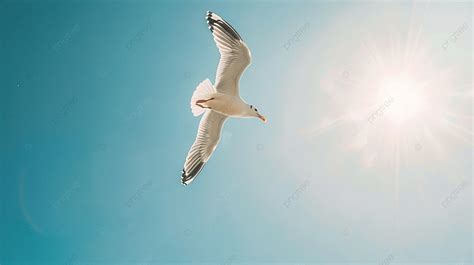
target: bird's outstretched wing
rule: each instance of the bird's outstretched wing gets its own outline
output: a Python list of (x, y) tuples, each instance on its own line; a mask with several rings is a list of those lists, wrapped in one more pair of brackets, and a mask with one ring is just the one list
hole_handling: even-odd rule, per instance
[(182, 184), (186, 185), (192, 182), (194, 179), (200, 172), (214, 151), (220, 139), (221, 130), (227, 117), (224, 115), (208, 109), (201, 119), (197, 135), (193, 145), (188, 153), (182, 173), (182, 179), (181, 177)]
[(239, 81), (242, 74), (251, 62), (251, 53), (249, 49), (235, 29), (228, 23), (216, 14), (209, 11), (207, 13), (206, 19), (220, 53), (221, 57), (218, 65), (215, 83), (215, 87), (218, 92), (234, 95), (239, 95), (238, 87)]

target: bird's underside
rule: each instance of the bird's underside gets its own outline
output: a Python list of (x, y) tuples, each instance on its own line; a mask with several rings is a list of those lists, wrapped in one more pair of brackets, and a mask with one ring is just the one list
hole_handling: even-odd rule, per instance
[(192, 182), (199, 173), (200, 173), (215, 149), (219, 141), (222, 127), (228, 116), (215, 111), (209, 108), (210, 102), (215, 99), (209, 95), (213, 93), (224, 94), (231, 97), (235, 97), (239, 95), (238, 86), (238, 81), (244, 71), (250, 63), (251, 59), (250, 51), (238, 33), (230, 24), (214, 13), (208, 11), (206, 15), (206, 20), (213, 35), (217, 47), (220, 53), (220, 59), (217, 70), (214, 87), (209, 80), (203, 81), (196, 89), (191, 100), (191, 108), (194, 115), (197, 116), (203, 114), (199, 126), (198, 132), (195, 140), (186, 158), (181, 177), (182, 184), (186, 185)]

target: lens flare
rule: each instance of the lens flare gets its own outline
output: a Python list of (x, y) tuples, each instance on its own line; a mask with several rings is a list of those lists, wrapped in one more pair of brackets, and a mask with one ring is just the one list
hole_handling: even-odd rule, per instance
[(384, 81), (381, 91), (383, 95), (382, 97), (391, 99), (393, 102), (387, 110), (386, 114), (388, 119), (395, 124), (399, 125), (408, 120), (413, 119), (422, 118), (425, 113), (428, 109), (429, 105), (428, 99), (429, 95), (425, 93), (416, 81), (403, 77), (398, 77), (394, 78), (390, 78)]

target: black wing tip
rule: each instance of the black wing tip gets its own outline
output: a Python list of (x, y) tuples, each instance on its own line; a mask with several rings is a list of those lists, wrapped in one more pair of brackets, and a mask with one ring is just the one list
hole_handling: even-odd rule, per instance
[(212, 18), (212, 14), (214, 14), (210, 11), (207, 11), (207, 13), (206, 18), (205, 16), (208, 25), (209, 25), (208, 27), (211, 32), (213, 32), (214, 31), (213, 26), (213, 25), (216, 21), (213, 19)]
[(209, 24), (209, 20), (212, 19), (213, 12), (209, 11), (208, 10), (205, 17)]
[(186, 184), (187, 179), (186, 172), (184, 168), (183, 167), (181, 178), (181, 183), (183, 186), (187, 186), (187, 182)]
[(214, 13), (210, 11), (207, 11), (206, 20), (208, 25), (211, 32), (214, 32), (214, 26), (218, 26), (219, 27), (226, 32), (229, 36), (238, 40), (242, 40), (241, 36), (238, 33), (232, 26), (223, 19), (219, 17), (218, 18), (217, 20), (211, 16), (216, 13)]
[(188, 174), (187, 173), (183, 167), (181, 178), (181, 184), (185, 186), (186, 186), (193, 181), (194, 178), (200, 173), (203, 168), (205, 164), (204, 162), (200, 162), (200, 163), (196, 165), (194, 169)]

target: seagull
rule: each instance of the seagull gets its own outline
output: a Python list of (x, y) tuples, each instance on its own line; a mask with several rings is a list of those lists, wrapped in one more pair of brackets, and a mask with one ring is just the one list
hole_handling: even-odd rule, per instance
[(239, 94), (239, 81), (242, 74), (251, 62), (251, 53), (248, 47), (234, 28), (227, 22), (215, 13), (208, 11), (205, 17), (208, 25), (220, 54), (220, 58), (217, 69), (215, 84), (213, 85), (209, 79), (204, 80), (198, 85), (193, 93), (190, 104), (193, 115), (196, 116), (203, 114), (199, 126), (196, 138), (187, 155), (181, 178), (182, 185), (187, 185), (192, 182), (201, 171), (213, 153), (219, 141), (222, 128), (228, 117), (239, 118), (249, 118), (253, 117), (258, 118), (265, 122), (267, 121), (265, 117), (259, 113), (258, 109), (242, 100)]

